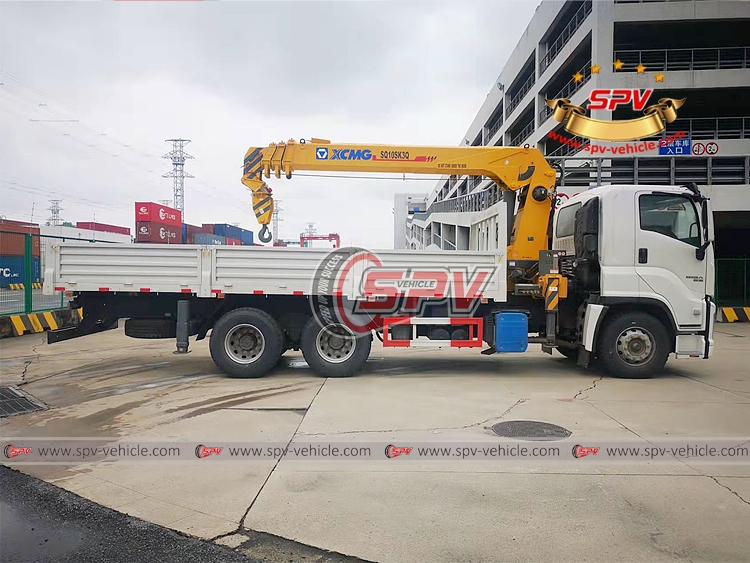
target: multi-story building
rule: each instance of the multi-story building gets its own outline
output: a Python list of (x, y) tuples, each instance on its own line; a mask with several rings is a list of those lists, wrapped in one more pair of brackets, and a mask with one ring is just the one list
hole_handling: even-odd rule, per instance
[(394, 206), (393, 210), (394, 218), (394, 249), (398, 249), (417, 248), (407, 243), (407, 240), (410, 240), (419, 235), (421, 239), (421, 234), (418, 227), (412, 224), (410, 220), (415, 213), (425, 213), (427, 206), (428, 193), (398, 193), (394, 195)]
[[(717, 257), (722, 258), (750, 257), (750, 131), (750, 2), (726, 0), (544, 0), (538, 7), (527, 28), (460, 143), (477, 146), (538, 146), (558, 169), (558, 193), (565, 198), (598, 183), (678, 184), (694, 180), (711, 197), (715, 212)], [(659, 147), (641, 153), (605, 158), (586, 152), (584, 140), (573, 137), (553, 117), (545, 99), (566, 98), (585, 109), (593, 88), (654, 89), (648, 105), (662, 98), (687, 99), (674, 122), (667, 124), (663, 137), (684, 131), (684, 141), (677, 146)], [(475, 249), (493, 248), (493, 219), (499, 211), (497, 188), (486, 178), (453, 176), (441, 178), (427, 200), (427, 211), (407, 217), (405, 245), (410, 248)], [(598, 119), (626, 119), (638, 116), (631, 108), (593, 111), (591, 117)], [(750, 264), (742, 266), (745, 278), (727, 292), (750, 286)]]

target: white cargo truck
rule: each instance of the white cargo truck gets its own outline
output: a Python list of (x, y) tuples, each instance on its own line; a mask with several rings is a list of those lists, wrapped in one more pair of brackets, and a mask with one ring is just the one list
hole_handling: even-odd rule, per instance
[[(612, 375), (631, 378), (651, 377), (662, 369), (671, 352), (678, 358), (708, 358), (712, 352), (716, 306), (712, 300), (714, 277), (712, 214), (709, 201), (695, 187), (610, 185), (594, 188), (568, 200), (553, 213), (548, 251), (542, 251), (533, 275), (506, 258), (505, 251), (367, 251), (363, 249), (326, 250), (264, 247), (175, 245), (126, 245), (68, 242), (48, 246), (44, 276), (44, 293), (73, 292), (73, 307), (82, 307), (85, 315), (78, 326), (49, 332), (50, 343), (115, 328), (119, 319), (125, 319), (125, 334), (135, 338), (176, 338), (178, 351), (187, 352), (189, 336), (210, 337), (210, 352), (217, 365), (231, 377), (258, 377), (270, 372), (286, 349), (301, 350), (310, 367), (323, 376), (348, 376), (357, 372), (368, 359), (373, 333), (388, 347), (476, 347), (485, 354), (526, 351), (528, 344), (540, 343), (546, 353), (555, 349), (585, 367), (595, 359)], [(498, 249), (505, 249), (506, 231), (498, 228)]]

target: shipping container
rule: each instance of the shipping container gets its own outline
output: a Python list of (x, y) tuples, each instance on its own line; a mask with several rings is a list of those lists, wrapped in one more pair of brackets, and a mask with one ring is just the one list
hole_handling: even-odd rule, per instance
[(195, 235), (200, 233), (209, 234), (213, 234), (212, 229), (204, 226), (197, 226), (188, 224), (184, 224), (185, 228), (183, 235), (183, 242), (187, 244), (194, 244)]
[[(32, 254), (35, 258), (40, 256), (40, 247), (39, 226), (36, 224), (7, 220), (0, 220), (0, 255), (5, 256), (25, 256), (25, 234), (31, 234)], [(20, 233), (18, 234), (9, 234), (11, 233)]]
[(181, 227), (181, 231), (182, 241), (184, 243), (189, 243), (187, 235), (187, 226), (184, 222)]
[[(25, 266), (26, 260), (24, 256), (0, 256), (0, 287), (6, 287), (11, 283), (27, 283), (26, 277)], [(31, 258), (32, 268), (32, 277), (31, 282), (35, 282), (40, 281), (40, 258)]]
[(240, 239), (243, 245), (247, 245), (252, 246), (254, 242), (254, 236), (253, 232), (245, 229), (241, 229), (241, 235)]
[(95, 222), (77, 222), (76, 225), (77, 228), (101, 232), (117, 233), (118, 234), (130, 235), (131, 231), (129, 227), (125, 227)]
[(229, 224), (214, 224), (213, 233), (219, 235), (229, 238), (241, 240), (242, 235), (241, 232), (243, 230), (236, 226)]
[(204, 224), (206, 223), (202, 224), (202, 232), (204, 232), (214, 234), (214, 224)]
[(194, 244), (199, 245), (222, 245), (226, 244), (224, 237), (210, 233), (196, 233), (194, 236)]
[(230, 238), (232, 237), (226, 237), (226, 245), (242, 245), (242, 243), (240, 239)]
[(181, 228), (176, 226), (150, 222), (138, 222), (136, 225), (136, 242), (139, 243), (143, 242), (169, 244), (182, 244), (182, 237)]
[(141, 222), (147, 222), (171, 226), (181, 228), (182, 222), (182, 215), (179, 210), (164, 206), (157, 203), (149, 202), (135, 202), (135, 219), (136, 223)]

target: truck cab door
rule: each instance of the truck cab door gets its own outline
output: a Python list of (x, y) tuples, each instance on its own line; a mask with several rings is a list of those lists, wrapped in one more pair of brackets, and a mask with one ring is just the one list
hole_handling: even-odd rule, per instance
[(658, 299), (668, 304), (673, 312), (678, 328), (687, 330), (705, 327), (705, 315), (710, 314), (705, 301), (708, 276), (707, 266), (712, 263), (711, 248), (701, 261), (695, 251), (702, 246), (707, 232), (701, 225), (701, 210), (691, 197), (685, 195), (654, 192), (638, 192), (636, 213), (639, 219), (636, 231), (635, 267), (639, 280), (639, 293), (641, 297)]

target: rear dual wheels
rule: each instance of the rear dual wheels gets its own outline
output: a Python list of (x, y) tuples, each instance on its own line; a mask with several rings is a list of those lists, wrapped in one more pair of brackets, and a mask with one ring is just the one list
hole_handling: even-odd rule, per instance
[(301, 349), (304, 357), (309, 366), (318, 374), (327, 377), (346, 377), (354, 375), (363, 367), (370, 353), (372, 341), (371, 333), (364, 335), (355, 335), (353, 331), (344, 325), (335, 323), (322, 326), (316, 318), (311, 318), (304, 327), (301, 340)]
[(209, 346), (212, 358), (218, 367), (230, 377), (237, 378), (253, 378), (263, 376), (275, 366), (284, 350), (283, 345), (283, 334), (277, 322), (266, 312), (253, 308), (238, 308), (227, 313), (218, 320), (212, 330)]

